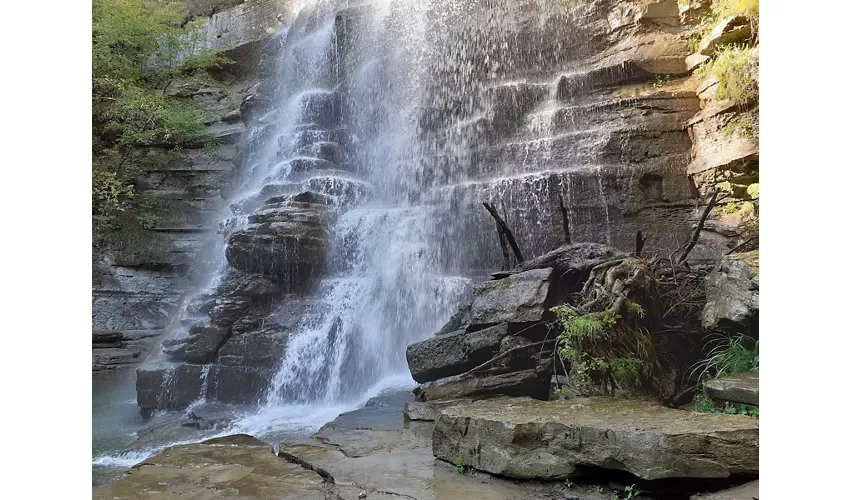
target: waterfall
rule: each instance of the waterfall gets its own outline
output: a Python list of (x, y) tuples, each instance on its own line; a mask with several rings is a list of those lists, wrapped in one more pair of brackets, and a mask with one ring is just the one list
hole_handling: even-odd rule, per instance
[(436, 333), (470, 292), (473, 283), (501, 266), (497, 234), (481, 202), (491, 202), (503, 212), (528, 256), (537, 256), (563, 242), (558, 198), (564, 198), (574, 236), (585, 241), (611, 242), (634, 234), (621, 229), (604, 184), (613, 125), (596, 123), (595, 109), (573, 96), (593, 90), (579, 61), (599, 48), (586, 45), (583, 26), (608, 23), (593, 5), (570, 10), (557, 0), (492, 1), (488, 0), (304, 0), (293, 23), (263, 49), (259, 71), (262, 80), (249, 108), (250, 120), (240, 177), (219, 218), (220, 235), (200, 269), (205, 284), (187, 298), (169, 327), (168, 340), (139, 373), (139, 405), (144, 409), (183, 409), (200, 397), (254, 407), (255, 413), (242, 424), (246, 433), (272, 429), (271, 418), (317, 425), (392, 384), (412, 386), (405, 355), (405, 347)]

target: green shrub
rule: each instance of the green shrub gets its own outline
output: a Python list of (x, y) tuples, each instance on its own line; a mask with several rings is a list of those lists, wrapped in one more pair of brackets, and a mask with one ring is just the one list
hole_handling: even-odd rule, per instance
[[(644, 331), (632, 326), (619, 314), (608, 311), (580, 315), (569, 307), (557, 306), (552, 309), (556, 316), (560, 331), (558, 339), (558, 353), (569, 366), (569, 378), (572, 389), (580, 394), (594, 394), (600, 387), (603, 393), (614, 393), (615, 387), (626, 388), (636, 388), (649, 378), (655, 363), (654, 349), (648, 336)], [(636, 320), (646, 315), (640, 305), (628, 302), (625, 307), (631, 319)]]
[[(142, 229), (155, 226), (161, 214), (152, 213), (149, 208), (136, 206), (135, 187), (139, 174), (151, 165), (151, 161), (169, 162), (166, 156), (145, 155), (140, 148), (155, 146), (171, 148), (194, 147), (214, 147), (215, 141), (205, 132), (200, 106), (193, 102), (165, 95), (163, 89), (176, 77), (222, 67), (229, 63), (218, 51), (194, 50), (200, 36), (200, 23), (183, 24), (187, 14), (185, 2), (176, 0), (93, 0), (92, 12), (92, 205), (93, 227), (99, 243), (114, 241), (112, 237), (99, 238), (101, 231), (114, 231), (127, 225), (127, 217)], [(126, 211), (137, 213), (133, 216), (123, 216)]]
[(696, 71), (704, 79), (714, 76), (718, 81), (718, 85), (716, 97), (720, 99), (729, 99), (740, 105), (753, 101), (757, 101), (759, 96), (759, 66), (757, 54), (753, 49), (738, 45), (731, 45), (718, 48), (713, 59), (707, 62)]
[(690, 373), (696, 376), (700, 382), (708, 378), (719, 378), (745, 372), (759, 368), (759, 341), (740, 334), (728, 337), (721, 336), (707, 344), (712, 347), (708, 353), (706, 358), (696, 364), (691, 368)]
[(759, 19), (759, 0), (713, 0), (711, 9), (719, 17), (724, 18), (735, 15), (741, 15), (751, 19)]

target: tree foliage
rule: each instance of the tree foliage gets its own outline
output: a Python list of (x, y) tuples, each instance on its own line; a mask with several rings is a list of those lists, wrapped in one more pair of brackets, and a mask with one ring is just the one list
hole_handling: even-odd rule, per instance
[[(221, 67), (230, 63), (216, 51), (204, 50), (200, 44), (200, 21), (186, 22), (188, 14), (185, 2), (172, 0), (93, 0), (92, 12), (92, 203), (95, 240), (105, 231), (119, 229), (127, 218), (122, 212), (139, 209), (134, 201), (134, 186), (140, 172), (144, 169), (147, 155), (141, 154), (141, 147), (171, 148), (198, 147), (210, 144), (212, 140), (205, 132), (197, 104), (168, 95), (166, 91), (172, 79)], [(140, 217), (145, 221), (146, 214), (140, 212)]]

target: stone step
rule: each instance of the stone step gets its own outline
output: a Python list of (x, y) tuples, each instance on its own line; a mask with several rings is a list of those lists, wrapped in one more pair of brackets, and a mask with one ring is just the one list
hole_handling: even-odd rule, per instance
[(667, 408), (654, 402), (598, 397), (574, 399), (561, 402), (538, 401), (527, 398), (499, 398), (443, 409), (432, 434), (434, 457), (454, 463), (460, 458), (468, 466), (481, 471), (522, 479), (561, 480), (575, 476), (586, 466), (625, 471), (647, 480), (674, 478), (726, 478), (734, 474), (753, 474), (759, 471), (759, 420), (747, 416), (689, 412)]
[(711, 493), (696, 494), (691, 496), (690, 500), (759, 500), (759, 481), (757, 480), (743, 485)]
[(709, 396), (716, 400), (726, 401), (751, 405), (755, 406), (759, 406), (759, 371), (755, 370), (723, 378), (711, 380), (705, 383), (705, 388)]

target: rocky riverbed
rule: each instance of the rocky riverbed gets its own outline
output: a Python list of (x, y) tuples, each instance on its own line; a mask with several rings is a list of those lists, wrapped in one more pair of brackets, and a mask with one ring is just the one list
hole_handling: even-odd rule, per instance
[[(368, 498), (457, 499), (600, 499), (627, 498), (629, 490), (643, 498), (687, 498), (698, 490), (706, 493), (745, 483), (758, 468), (758, 420), (742, 416), (697, 414), (638, 401), (585, 400), (573, 402), (543, 402), (520, 398), (499, 398), (439, 408), (429, 403), (414, 403), (409, 391), (374, 398), (362, 408), (342, 414), (310, 436), (282, 441), (262, 440), (243, 434), (224, 435), (204, 441), (174, 446), (133, 466), (127, 475), (93, 490), (93, 499), (243, 498), (342, 499)], [(431, 405), (436, 420), (410, 420), (403, 416), (419, 405)], [(686, 481), (670, 481), (670, 477), (690, 478)], [(738, 491), (752, 492), (753, 484)]]

